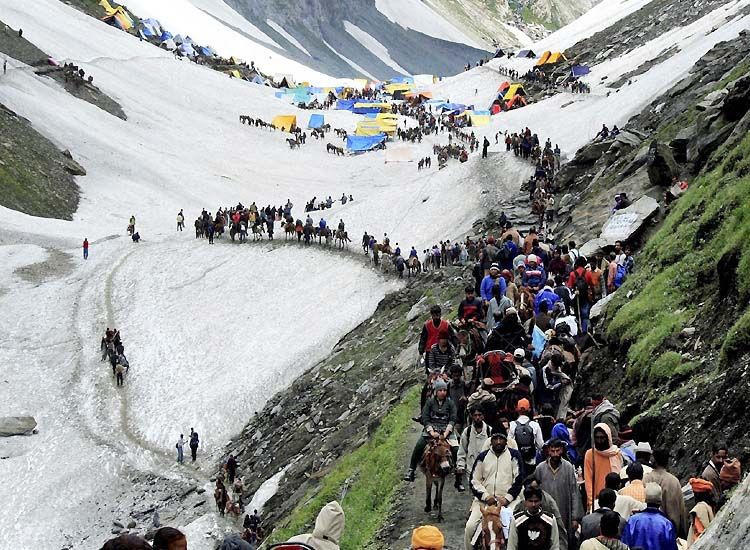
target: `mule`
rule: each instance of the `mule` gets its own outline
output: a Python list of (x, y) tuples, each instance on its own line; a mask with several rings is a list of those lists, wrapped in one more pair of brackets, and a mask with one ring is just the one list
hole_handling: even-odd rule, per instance
[(501, 508), (497, 505), (480, 505), (480, 509), (482, 514), (482, 536), (481, 540), (482, 544), (481, 548), (484, 550), (501, 550), (505, 548), (506, 542), (503, 530), (503, 524), (500, 516), (501, 512)]
[(284, 226), (285, 236), (285, 240), (288, 240), (290, 236), (294, 237), (295, 231), (295, 226), (293, 222), (286, 222)]
[[(438, 512), (437, 521), (441, 522), (444, 518), (442, 514), (442, 496), (446, 478), (453, 469), (451, 447), (445, 438), (441, 436), (439, 439), (428, 442), (428, 446), (425, 450), (420, 467), (425, 475), (426, 489), (425, 512), (430, 513), (434, 507)], [(432, 494), (433, 484), (435, 487), (435, 495), (433, 501)]]
[(416, 276), (421, 270), (421, 264), (418, 258), (413, 256), (408, 259), (407, 264), (408, 274), (407, 272), (408, 277)]

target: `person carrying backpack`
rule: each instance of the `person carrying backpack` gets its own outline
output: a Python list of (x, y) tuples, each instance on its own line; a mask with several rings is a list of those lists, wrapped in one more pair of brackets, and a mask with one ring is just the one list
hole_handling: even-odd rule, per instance
[(509, 439), (514, 440), (517, 446), (526, 467), (525, 471), (527, 475), (532, 474), (536, 466), (535, 459), (537, 451), (541, 451), (544, 444), (541, 428), (538, 423), (529, 417), (531, 407), (529, 400), (524, 398), (519, 400), (515, 408), (519, 414), (518, 418), (510, 423), (509, 432)]
[(587, 332), (589, 313), (591, 302), (590, 293), (593, 282), (591, 279), (591, 275), (586, 268), (587, 260), (580, 256), (575, 262), (575, 269), (570, 273), (567, 285), (573, 293), (573, 301), (575, 313), (577, 314), (582, 332)]
[(192, 461), (195, 462), (196, 458), (197, 451), (199, 444), (199, 438), (198, 434), (192, 427), (191, 430), (189, 440), (189, 445), (191, 452)]

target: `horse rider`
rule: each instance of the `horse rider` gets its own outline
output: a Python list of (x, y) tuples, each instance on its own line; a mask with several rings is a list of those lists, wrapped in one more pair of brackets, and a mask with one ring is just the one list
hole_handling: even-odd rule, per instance
[(465, 550), (472, 550), (476, 531), (481, 524), (482, 518), (481, 505), (498, 505), (502, 507), (507, 506), (516, 499), (521, 492), (523, 476), (523, 459), (518, 451), (507, 446), (508, 437), (504, 427), (494, 427), (491, 433), (490, 440), (490, 448), (479, 453), (474, 463), (470, 476), (470, 487), (474, 496), (469, 517), (466, 523), (464, 536)]
[(313, 220), (309, 214), (308, 215), (305, 222), (306, 227), (307, 226), (313, 226)]
[(319, 222), (319, 228), (320, 230), (324, 230), (326, 227), (327, 223), (325, 219), (321, 217), (320, 221)]
[(345, 225), (342, 218), (338, 224), (338, 231), (340, 231), (343, 235), (343, 233), (345, 230)]
[(418, 260), (418, 253), (416, 249), (412, 245), (409, 255), (409, 259), (413, 258), (417, 258)]
[(433, 383), (434, 396), (428, 399), (422, 411), (422, 423), (424, 427), (423, 431), (416, 443), (411, 456), (410, 467), (403, 479), (411, 482), (415, 480), (415, 473), (417, 465), (421, 461), (430, 438), (435, 439), (443, 438), (450, 444), (454, 463), (455, 465), (458, 448), (458, 442), (453, 431), (457, 416), (457, 409), (455, 404), (448, 396), (448, 386), (444, 379), (438, 379)]

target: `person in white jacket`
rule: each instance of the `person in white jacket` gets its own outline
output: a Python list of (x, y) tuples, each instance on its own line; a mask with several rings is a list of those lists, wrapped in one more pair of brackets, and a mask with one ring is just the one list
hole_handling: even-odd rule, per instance
[(325, 505), (320, 511), (316, 519), (315, 526), (312, 533), (298, 535), (289, 539), (288, 542), (294, 542), (307, 544), (316, 550), (340, 550), (340, 541), (344, 530), (345, 522), (345, 515), (343, 509), (337, 501), (332, 501)]
[(464, 478), (467, 469), (471, 469), (477, 457), (482, 450), (485, 443), (490, 437), (491, 429), (484, 421), (484, 415), (481, 409), (472, 409), (471, 414), (472, 422), (464, 429), (461, 435), (457, 456), (456, 474), (459, 477), (461, 486), (463, 486)]
[(507, 506), (517, 498), (521, 491), (523, 476), (523, 462), (519, 452), (507, 447), (507, 434), (503, 429), (494, 428), (491, 434), (491, 448), (479, 453), (472, 468), (470, 479), (471, 491), (474, 496), (469, 517), (465, 526), (465, 550), (472, 550), (473, 546), (472, 540), (482, 519), (480, 504)]

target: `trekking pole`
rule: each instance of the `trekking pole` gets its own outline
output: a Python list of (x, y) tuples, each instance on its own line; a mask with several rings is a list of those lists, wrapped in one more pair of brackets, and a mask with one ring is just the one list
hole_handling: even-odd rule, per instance
[[(591, 507), (590, 512), (593, 513), (594, 509), (595, 494), (596, 466), (595, 454), (594, 439), (593, 407), (592, 409), (590, 419), (590, 438), (592, 462), (592, 478), (591, 482), (592, 492), (592, 498), (590, 506)], [(584, 466), (584, 487), (585, 485), (585, 464)]]
[(580, 298), (579, 291), (576, 291), (576, 300), (577, 314), (578, 312), (577, 318), (577, 322), (578, 326), (579, 334), (582, 334), (582, 315), (580, 303)]

